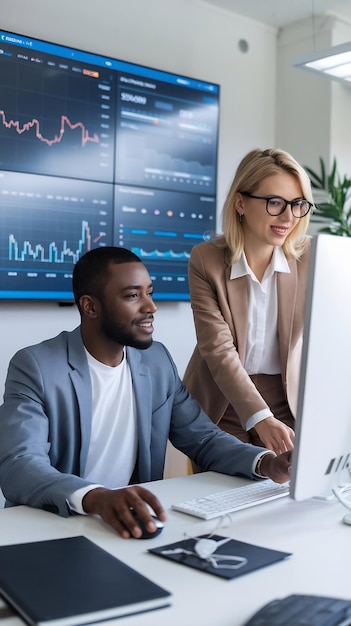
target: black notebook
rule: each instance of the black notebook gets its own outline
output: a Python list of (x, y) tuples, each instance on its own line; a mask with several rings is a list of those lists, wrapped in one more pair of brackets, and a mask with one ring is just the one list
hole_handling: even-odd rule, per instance
[(76, 536), (67, 538), (4, 546), (0, 546), (0, 595), (31, 625), (71, 626), (129, 615), (167, 606), (170, 600), (170, 593), (110, 554), (83, 536)]

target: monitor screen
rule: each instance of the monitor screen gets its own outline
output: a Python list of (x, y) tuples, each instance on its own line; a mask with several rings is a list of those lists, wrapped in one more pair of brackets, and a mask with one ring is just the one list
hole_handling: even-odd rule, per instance
[(73, 265), (83, 253), (96, 246), (115, 245), (130, 248), (144, 261), (154, 282), (155, 299), (163, 300), (189, 300), (187, 266), (192, 246), (210, 235), (216, 228), (216, 181), (219, 113), (219, 85), (0, 30), (0, 299), (36, 299), (72, 301), (71, 280)]
[(332, 493), (332, 489), (344, 483), (351, 483), (351, 385), (350, 370), (351, 348), (351, 238), (321, 234), (313, 238), (308, 282), (298, 403), (296, 422), (295, 446), (293, 453), (291, 473), (290, 494), (295, 500), (303, 500), (312, 497), (329, 497)]

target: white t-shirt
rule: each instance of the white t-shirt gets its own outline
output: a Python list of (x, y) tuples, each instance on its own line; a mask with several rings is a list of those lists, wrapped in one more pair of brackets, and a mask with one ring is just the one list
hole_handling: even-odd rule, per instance
[(75, 512), (84, 513), (81, 502), (85, 494), (98, 484), (108, 488), (118, 488), (128, 485), (134, 469), (137, 457), (138, 437), (136, 408), (131, 373), (125, 354), (121, 363), (115, 367), (108, 366), (98, 361), (86, 351), (92, 386), (92, 417), (91, 436), (86, 467), (83, 477), (93, 485), (78, 490), (69, 497), (69, 504)]
[(92, 386), (92, 426), (90, 444), (84, 478), (96, 483), (101, 483), (110, 488), (120, 487), (128, 485), (134, 469), (137, 453), (137, 442), (136, 409), (130, 369), (125, 356), (120, 364), (114, 367), (103, 364), (87, 353), (89, 367)]

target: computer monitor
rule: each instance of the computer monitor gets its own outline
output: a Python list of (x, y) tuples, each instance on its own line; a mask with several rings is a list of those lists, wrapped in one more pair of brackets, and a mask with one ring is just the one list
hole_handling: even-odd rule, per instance
[(313, 237), (308, 281), (298, 403), (296, 421), (295, 445), (292, 460), (290, 488), (290, 495), (293, 499), (302, 500), (312, 497), (326, 497), (332, 494), (333, 488), (351, 481), (351, 271), (351, 238), (322, 234)]
[(187, 270), (192, 246), (211, 237), (216, 222), (217, 162), (220, 88), (218, 84), (126, 61), (20, 34), (0, 30), (0, 300), (44, 300), (73, 303), (72, 274), (74, 264), (86, 252), (95, 247), (114, 245), (129, 248), (138, 255), (148, 268), (153, 283), (155, 300), (188, 301), (190, 297)]

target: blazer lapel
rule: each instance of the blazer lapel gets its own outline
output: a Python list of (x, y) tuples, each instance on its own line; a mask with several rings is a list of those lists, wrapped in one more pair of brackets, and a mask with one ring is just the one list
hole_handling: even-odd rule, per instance
[(71, 380), (75, 391), (78, 404), (80, 425), (79, 423), (81, 435), (80, 462), (80, 475), (84, 475), (91, 436), (92, 414), (92, 396), (91, 383), (88, 364), (80, 332), (80, 328), (77, 328), (68, 338), (68, 362), (72, 369), (70, 375)]
[(231, 316), (230, 327), (234, 338), (234, 342), (239, 354), (241, 362), (244, 363), (246, 353), (248, 326), (248, 304), (247, 281), (246, 275), (236, 279), (230, 279), (231, 267), (229, 251), (228, 251), (225, 258), (227, 265), (225, 278), (228, 297), (229, 308), (229, 312)]
[(136, 405), (137, 417), (138, 441), (137, 480), (140, 482), (145, 482), (151, 480), (151, 437), (152, 415), (152, 384), (149, 371), (140, 361), (140, 355), (138, 351), (132, 348), (127, 348), (127, 357), (131, 372)]
[(291, 340), (293, 325), (294, 312), (296, 307), (297, 287), (297, 271), (296, 262), (289, 262), (290, 269), (290, 273), (282, 273), (278, 272), (277, 279), (278, 314), (278, 327), (281, 364), (287, 363), (289, 348), (291, 344)]

